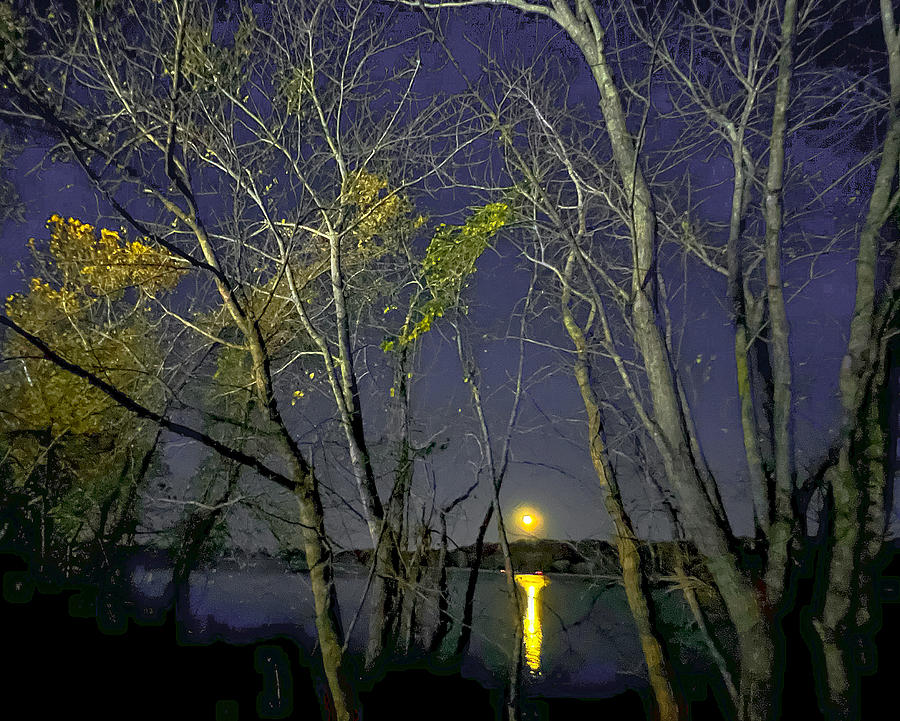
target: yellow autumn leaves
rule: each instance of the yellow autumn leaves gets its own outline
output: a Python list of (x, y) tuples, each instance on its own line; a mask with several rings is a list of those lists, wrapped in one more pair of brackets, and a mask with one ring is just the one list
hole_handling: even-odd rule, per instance
[[(98, 234), (92, 226), (72, 218), (66, 219), (54, 214), (49, 220), (50, 240), (39, 248), (33, 238), (27, 242), (36, 261), (33, 265), (45, 278), (31, 277), (25, 292), (13, 294), (6, 299), (6, 314), (29, 332), (53, 340), (54, 349), (69, 360), (109, 380), (136, 398), (144, 397), (149, 390), (141, 365), (152, 366), (158, 353), (144, 315), (129, 301), (117, 312), (115, 303), (129, 286), (152, 294), (175, 286), (185, 269), (163, 252), (139, 241), (125, 242), (118, 232), (102, 229)], [(24, 341), (13, 336), (6, 341), (5, 353), (23, 358), (20, 364), (13, 364), (0, 381), (20, 424), (28, 428), (56, 428), (75, 433), (98, 433), (109, 421), (109, 415), (122, 413), (103, 393), (53, 364), (35, 357), (33, 349)]]
[(46, 224), (52, 233), (48, 243), (49, 254), (38, 250), (33, 237), (27, 243), (35, 257), (43, 256), (42, 265), (52, 279), (31, 278), (27, 295), (13, 294), (6, 299), (6, 311), (12, 317), (20, 315), (27, 304), (30, 315), (72, 315), (101, 296), (115, 296), (129, 287), (136, 287), (150, 294), (173, 289), (186, 270), (182, 264), (172, 259), (164, 252), (139, 241), (124, 242), (118, 232), (102, 229), (98, 236), (93, 226), (73, 218), (66, 220), (54, 213)]
[(185, 271), (182, 264), (170, 258), (168, 254), (141, 241), (123, 241), (119, 232), (101, 228), (98, 235), (93, 226), (73, 218), (66, 220), (55, 214), (47, 222), (51, 233), (49, 244), (50, 253), (63, 274), (63, 285), (82, 285), (87, 282), (95, 294), (115, 293), (127, 287), (138, 287), (151, 294), (174, 288)]
[(403, 194), (388, 191), (389, 183), (384, 176), (360, 169), (351, 173), (344, 185), (341, 202), (346, 205), (355, 206), (356, 211), (350, 223), (360, 251), (371, 248), (373, 238), (377, 236), (385, 236), (399, 229), (400, 225), (405, 224), (413, 231), (425, 224), (425, 216), (421, 215), (410, 219), (409, 214), (412, 206)]

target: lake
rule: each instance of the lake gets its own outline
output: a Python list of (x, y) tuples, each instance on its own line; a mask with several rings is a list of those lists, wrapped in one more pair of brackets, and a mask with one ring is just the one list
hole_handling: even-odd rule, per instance
[[(559, 574), (535, 575), (516, 574), (525, 602), (525, 646), (524, 693), (528, 696), (558, 697), (569, 696), (604, 698), (631, 688), (641, 692), (647, 687), (646, 674), (638, 640), (622, 586), (607, 578)], [(275, 635), (291, 636), (310, 653), (315, 644), (312, 592), (307, 574), (287, 572), (277, 561), (250, 561), (243, 565), (226, 560), (214, 568), (191, 574), (189, 618), (178, 617), (183, 642), (206, 644), (218, 639), (235, 643), (256, 642)], [(483, 570), (480, 575), (475, 600), (472, 642), (462, 668), (462, 676), (477, 680), (487, 688), (498, 688), (503, 682), (514, 630), (503, 573)], [(674, 634), (679, 661), (703, 677), (709, 667), (701, 640), (691, 630), (690, 613), (678, 591), (656, 593), (662, 619)], [(136, 563), (131, 571), (137, 601), (147, 615), (163, 604), (172, 571)], [(336, 582), (344, 626), (347, 630), (358, 608), (368, 576), (364, 567), (336, 567)], [(450, 614), (459, 621), (468, 570), (451, 568), (447, 570), (451, 599)], [(350, 651), (361, 655), (368, 630), (368, 609), (363, 608), (350, 636)], [(419, 607), (419, 619), (429, 627), (436, 623), (436, 599), (424, 599)], [(448, 650), (455, 643), (459, 627), (453, 627), (445, 645)]]

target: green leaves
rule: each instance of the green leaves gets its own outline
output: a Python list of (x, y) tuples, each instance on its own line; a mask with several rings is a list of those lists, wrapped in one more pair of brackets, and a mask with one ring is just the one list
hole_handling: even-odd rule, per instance
[(448, 226), (441, 223), (428, 248), (423, 264), (423, 268), (428, 285), (434, 298), (443, 298), (459, 292), (462, 282), (475, 271), (475, 263), (487, 247), (491, 239), (508, 221), (510, 214), (509, 206), (504, 203), (493, 203), (477, 209), (462, 226)]
[(441, 317), (448, 308), (456, 304), (464, 283), (476, 270), (476, 262), (487, 248), (494, 235), (509, 222), (512, 212), (508, 203), (492, 203), (475, 209), (463, 225), (453, 226), (442, 224), (438, 227), (426, 252), (422, 268), (431, 297), (410, 313), (410, 317), (417, 315), (419, 319), (413, 323), (407, 322), (396, 339), (387, 339), (380, 346), (386, 352), (408, 345), (430, 330), (435, 319)]
[(191, 81), (195, 90), (209, 92), (221, 87), (237, 95), (249, 77), (247, 63), (251, 54), (253, 41), (257, 28), (253, 13), (248, 11), (243, 16), (235, 33), (233, 45), (229, 46), (220, 45), (213, 41), (211, 35), (211, 26), (202, 27), (195, 24), (189, 24), (185, 29), (182, 63), (183, 74)]
[(5, 62), (11, 64), (16, 61), (24, 49), (25, 43), (25, 23), (16, 13), (9, 2), (0, 2), (0, 55)]

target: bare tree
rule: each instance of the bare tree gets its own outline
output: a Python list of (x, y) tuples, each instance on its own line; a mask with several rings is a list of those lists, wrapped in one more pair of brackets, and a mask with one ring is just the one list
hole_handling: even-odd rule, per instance
[[(889, 281), (879, 289), (875, 276), (879, 234), (897, 200), (891, 195), (897, 159), (893, 101), (872, 103), (867, 79), (840, 68), (821, 67), (825, 49), (815, 39), (822, 21), (813, 3), (798, 9), (786, 3), (779, 41), (765, 36), (775, 31), (772, 8), (762, 4), (750, 9), (714, 6), (707, 14), (696, 8), (689, 17), (692, 48), (711, 53), (737, 82), (737, 90), (710, 83), (708, 74), (686, 54), (678, 60), (662, 42), (660, 54), (689, 106), (705, 116), (730, 149), (733, 169), (733, 197), (724, 258), (735, 327), (735, 355), (745, 447), (760, 536), (767, 544), (765, 591), (770, 614), (790, 600), (794, 555), (807, 541), (808, 492), (797, 481), (791, 433), (796, 418), (790, 391), (791, 360), (787, 350), (788, 327), (780, 268), (798, 257), (813, 272), (815, 260), (838, 247), (836, 240), (860, 233), (847, 244), (856, 251), (857, 297), (839, 382), (843, 411), (837, 463), (827, 473), (831, 480), (831, 537), (827, 551), (829, 570), (817, 579), (824, 600), (816, 626), (825, 656), (819, 662), (828, 683), (821, 700), (828, 713), (838, 718), (855, 717), (856, 677), (847, 658), (871, 655), (868, 625), (872, 606), (872, 563), (884, 537), (885, 433), (871, 405), (883, 394), (893, 290)], [(781, 201), (785, 191), (800, 182), (810, 186), (811, 201), (791, 209), (792, 218), (829, 209), (823, 199), (843, 178), (822, 189), (800, 159), (793, 159), (789, 174), (785, 169), (786, 139), (814, 132), (814, 142), (824, 148), (839, 142), (838, 134), (874, 123), (887, 106), (888, 128), (882, 145), (871, 150), (850, 173), (877, 165), (870, 201), (861, 226), (837, 230), (831, 242), (801, 251), (785, 231), (789, 216)], [(888, 52), (890, 98), (893, 94), (891, 6), (883, 4), (881, 15)], [(770, 107), (771, 127), (754, 129), (761, 107)], [(772, 358), (772, 375), (767, 379), (759, 366), (759, 351)], [(864, 506), (874, 523), (860, 532), (857, 520)], [(763, 225), (761, 244), (757, 246), (749, 229), (755, 222)], [(760, 214), (754, 219), (754, 185), (760, 197)], [(859, 398), (860, 383), (867, 386), (865, 403)], [(772, 409), (772, 426), (765, 424), (767, 407)], [(694, 252), (701, 250), (695, 238), (687, 240)], [(852, 585), (858, 595), (851, 602), (848, 592)], [(751, 341), (768, 336), (766, 346)], [(698, 254), (709, 260), (708, 248)], [(767, 141), (762, 148), (754, 135)], [(639, 22), (630, 26), (641, 34)]]
[[(784, 205), (786, 139), (794, 126), (812, 128), (823, 119), (814, 97), (826, 87), (816, 77), (818, 12), (814, 3), (720, 4), (692, 13), (688, 22), (675, 12), (656, 12), (656, 24), (644, 7), (624, 8), (607, 16), (587, 0), (536, 2), (492, 2), (539, 16), (561, 28), (581, 53), (596, 84), (604, 138), (598, 143), (588, 122), (573, 134), (570, 122), (552, 114), (551, 104), (518, 76), (495, 95), (498, 109), (478, 110), (494, 130), (521, 195), (537, 209), (530, 221), (539, 235), (545, 228), (576, 242), (537, 245), (530, 257), (563, 283), (577, 271), (580, 285), (572, 295), (588, 306), (606, 357), (616, 366), (640, 419), (658, 451), (680, 506), (692, 510), (685, 520), (687, 534), (705, 558), (738, 635), (739, 718), (767, 718), (777, 713), (775, 647), (779, 618), (791, 596), (791, 550), (797, 528), (793, 431), (795, 405), (783, 269), (786, 259)], [(735, 347), (744, 434), (759, 533), (766, 541), (765, 574), (757, 580), (741, 567), (717, 488), (706, 466), (666, 333), (665, 312), (659, 301), (664, 271), (661, 249), (667, 240), (686, 244), (702, 263), (726, 276), (736, 325)], [(724, 141), (735, 171), (732, 210), (723, 253), (697, 242), (689, 213), (668, 198), (662, 178), (677, 165), (678, 153), (709, 150), (709, 142), (656, 149), (647, 134), (657, 115), (652, 92), (660, 66), (691, 100), (696, 115)], [(877, 202), (862, 237), (859, 288), (869, 283), (877, 233), (890, 211), (896, 150), (888, 142)], [(859, 299), (850, 341), (858, 354), (873, 320), (866, 305), (874, 295), (873, 284)], [(706, 86), (717, 61), (733, 76), (730, 97), (720, 98)], [(761, 240), (750, 248), (745, 228), (756, 193)], [(643, 54), (608, 34), (627, 27), (646, 41)], [(827, 90), (855, 102), (859, 85), (840, 76)], [(845, 579), (853, 578), (852, 541), (840, 562)], [(425, 10), (486, 4), (484, 2), (419, 3)], [(829, 609), (846, 619), (850, 607), (832, 594)], [(590, 245), (600, 232), (619, 244)], [(520, 104), (532, 105), (532, 120), (523, 120)], [(808, 95), (795, 100), (791, 87), (800, 84)], [(849, 113), (849, 121), (867, 122), (865, 113)], [(842, 376), (842, 393), (849, 387), (846, 369)], [(795, 54), (797, 37), (806, 44)], [(883, 499), (883, 485), (872, 494)], [(889, 46), (894, 28), (885, 31)], [(633, 71), (642, 62), (647, 73)], [(610, 323), (610, 307), (619, 315)]]
[(458, 655), (465, 649), (471, 634), (472, 605), (475, 584), (481, 560), (480, 552), (491, 515), (496, 517), (498, 537), (503, 556), (507, 590), (516, 620), (514, 643), (510, 657), (506, 705), (506, 715), (509, 721), (514, 721), (520, 717), (520, 681), (523, 656), (522, 602), (516, 586), (515, 573), (505, 521), (500, 501), (500, 491), (509, 467), (512, 437), (525, 388), (524, 370), (525, 358), (524, 342), (526, 322), (529, 314), (534, 286), (533, 276), (519, 316), (517, 365), (513, 381), (512, 398), (507, 422), (498, 451), (494, 449), (498, 441), (493, 436), (485, 412), (485, 406), (479, 368), (461, 327), (461, 318), (454, 326), (457, 351), (464, 379), (471, 392), (471, 403), (476, 416), (484, 468), (489, 476), (491, 492), (491, 503), (480, 526), (476, 544), (476, 557), (470, 572), (465, 599), (463, 623), (457, 648)]

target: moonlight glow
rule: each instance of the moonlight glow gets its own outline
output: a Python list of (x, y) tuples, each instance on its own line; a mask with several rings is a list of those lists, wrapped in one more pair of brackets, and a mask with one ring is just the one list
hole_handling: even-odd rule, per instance
[(527, 503), (523, 503), (514, 507), (510, 511), (510, 516), (513, 520), (512, 524), (519, 533), (530, 537), (534, 537), (542, 533), (544, 525), (544, 519), (541, 513), (533, 506)]

